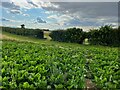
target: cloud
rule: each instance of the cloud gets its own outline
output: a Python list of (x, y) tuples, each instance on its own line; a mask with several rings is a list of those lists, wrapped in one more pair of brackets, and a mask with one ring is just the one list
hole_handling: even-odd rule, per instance
[(2, 22), (9, 22), (12, 23), (10, 22), (15, 23), (22, 23), (22, 21), (10, 19), (3, 17), (0, 19)]
[(6, 11), (6, 12), (14, 14), (22, 14), (22, 13), (19, 6), (15, 5), (15, 3), (11, 2), (2, 2), (1, 6), (2, 4), (2, 6)]
[(19, 8), (29, 9), (34, 8), (33, 4), (29, 3), (28, 4), (28, 0), (19, 0), (21, 1), (16, 0), (12, 0), (12, 1), (15, 5), (21, 7)]
[(54, 11), (45, 11), (45, 14), (54, 14)]
[(3, 8), (4, 8), (11, 13), (16, 14), (20, 14), (24, 16), (29, 16), (26, 12), (26, 14), (21, 10), (25, 10), (35, 8), (42, 8), (46, 15), (44, 17), (45, 19), (47, 15), (47, 22), (39, 17), (37, 19), (36, 18), (34, 22), (39, 23), (45, 23), (50, 24), (48, 23), (53, 23), (57, 26), (56, 27), (59, 25), (60, 27), (64, 26), (68, 27), (66, 26), (98, 26), (103, 25), (108, 23), (112, 23), (113, 24), (118, 22), (118, 3), (116, 2), (69, 2), (69, 0), (66, 1), (68, 2), (65, 2), (66, 0), (64, 2), (60, 0), (57, 0), (60, 2), (55, 2), (52, 0), (54, 2), (49, 2), (50, 0), (46, 2), (42, 0), (19, 0), (21, 1), (15, 0), (10, 0), (10, 2), (5, 2), (2, 4)]
[(26, 15), (22, 12), (24, 12), (23, 9), (24, 9), (28, 10), (26, 9), (38, 8), (46, 7), (53, 8), (57, 8), (58, 6), (59, 5), (55, 5), (50, 2), (46, 2), (37, 0), (19, 0), (21, 1), (14, 0), (10, 0), (6, 2), (5, 1), (1, 1), (0, 4), (2, 7), (2, 8), (6, 10), (6, 12), (14, 14), (22, 14), (24, 16), (28, 16), (30, 15)]
[(40, 23), (47, 23), (47, 22), (43, 20), (39, 17), (37, 17), (37, 22)]
[(84, 16), (89, 16), (93, 17), (100, 16), (115, 16), (117, 15), (118, 7), (118, 3), (116, 2), (105, 2), (107, 3), (103, 2), (51, 2), (55, 5), (57, 5), (60, 6), (56, 9), (57, 8), (48, 8), (50, 7), (43, 8), (50, 11), (56, 11), (64, 13), (69, 12), (69, 14), (72, 14), (77, 13)]
[(23, 13), (19, 10), (13, 10), (15, 9), (8, 11), (13, 14), (21, 14)]
[(31, 1), (29, 2), (28, 0), (28, 3), (36, 7), (37, 7), (39, 6)]
[(22, 14), (23, 10), (22, 12), (22, 8), (27, 9), (35, 8), (36, 7), (34, 3), (30, 2), (27, 2), (27, 0), (21, 0), (21, 2), (20, 2), (16, 0), (11, 0), (7, 2), (0, 2), (0, 4), (2, 7), (4, 9), (8, 12), (14, 14)]
[(67, 24), (70, 20), (74, 19), (74, 18), (65, 14), (61, 15), (57, 14), (59, 15), (54, 14), (56, 15), (50, 15), (46, 18), (51, 19), (53, 19), (57, 22), (55, 23), (62, 26), (63, 25), (67, 25)]
[(1, 4), (2, 6), (3, 7), (7, 9), (11, 9), (20, 10), (20, 7), (16, 5), (12, 2), (1, 2), (0, 6)]
[[(118, 22), (118, 3), (116, 2), (51, 2), (55, 5), (57, 5), (60, 7), (56, 8), (44, 7), (42, 8), (48, 11), (56, 12), (60, 14), (62, 15), (60, 16), (65, 15), (71, 17), (73, 17), (74, 19), (74, 20), (69, 20), (70, 22), (67, 21), (67, 23), (72, 24), (78, 24), (83, 25), (82, 23), (87, 23), (85, 24), (84, 25), (101, 25), (108, 22), (114, 22), (112, 23)], [(56, 17), (51, 17), (51, 16), (48, 18), (54, 18)], [(80, 20), (79, 21), (75, 21), (76, 18), (76, 20)], [(59, 17), (58, 18), (59, 20)]]
[(3, 17), (1, 20), (1, 21), (6, 22), (15, 22), (15, 20), (8, 19)]
[(18, 14), (20, 14), (24, 16), (29, 16), (29, 14), (24, 14), (21, 9), (22, 8), (20, 7), (25, 8), (27, 7), (22, 7), (22, 5), (27, 4), (25, 2), (21, 2), (22, 4), (20, 6), (20, 2), (19, 4), (18, 2), (13, 0), (13, 3), (12, 1), (6, 2), (1, 2), (2, 7), (5, 8), (7, 13)]
[(28, 16), (29, 17), (31, 15), (27, 14), (23, 14), (23, 16)]
[(49, 2), (42, 2), (40, 3), (42, 8), (46, 8), (53, 9), (58, 9), (59, 7), (59, 5)]
[(1, 1), (0, 3), (3, 3), (0, 5), (3, 5), (1, 6), (5, 8), (16, 9), (24, 8), (27, 9), (36, 8), (47, 7), (58, 8), (58, 5), (54, 5), (54, 4), (48, 1), (46, 2), (42, 0), (19, 0), (21, 1), (15, 0), (10, 0), (8, 1), (4, 2), (6, 1)]
[(66, 1), (62, 2), (58, 0), (60, 2), (48, 2), (48, 1), (46, 2), (42, 0), (41, 1), (39, 0), (23, 0), (19, 1), (15, 0), (11, 0), (11, 2), (2, 2), (2, 6), (5, 8), (9, 8), (11, 11), (11, 9), (20, 10), (20, 8), (30, 9), (33, 8), (42, 8), (49, 11), (58, 11), (58, 13), (63, 13), (74, 14), (76, 13), (83, 16), (83, 17), (87, 17), (87, 16), (91, 17), (102, 16), (116, 16), (117, 14), (118, 9), (117, 4), (119, 3), (115, 2), (64, 2)]

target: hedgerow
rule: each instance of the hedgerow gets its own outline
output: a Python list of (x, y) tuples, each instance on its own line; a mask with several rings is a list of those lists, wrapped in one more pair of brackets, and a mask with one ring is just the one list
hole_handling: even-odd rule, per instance
[(36, 37), (42, 39), (44, 38), (44, 34), (42, 30), (38, 29), (32, 29), (18, 28), (14, 28), (6, 27), (2, 27), (2, 31), (8, 32), (13, 34), (25, 36), (29, 36)]

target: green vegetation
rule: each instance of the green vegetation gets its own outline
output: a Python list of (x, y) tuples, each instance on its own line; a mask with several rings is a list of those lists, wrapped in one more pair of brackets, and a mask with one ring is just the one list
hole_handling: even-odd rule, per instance
[[(44, 39), (40, 39), (33, 37), (26, 36), (22, 36), (14, 34), (13, 34), (6, 32), (3, 31), (2, 33), (3, 37), (2, 39), (5, 40), (14, 40), (12, 41), (16, 40), (14, 41), (25, 42), (31, 42), (41, 44), (51, 45), (55, 45), (68, 46), (74, 46), (72, 47), (76, 46), (80, 46), (80, 44), (74, 43), (69, 43), (63, 42), (65, 43), (56, 41), (50, 41), (49, 39), (45, 39), (44, 41)], [(4, 36), (5, 36), (5, 37), (4, 38)], [(6, 37), (7, 37), (7, 38), (6, 39)]]
[(26, 36), (30, 36), (42, 39), (44, 38), (44, 34), (42, 30), (38, 29), (32, 29), (18, 28), (14, 28), (6, 27), (2, 27), (2, 31), (7, 32), (18, 35)]
[(89, 42), (89, 44), (97, 45), (112, 46), (120, 46), (120, 35), (119, 37), (120, 33), (120, 27), (117, 29), (118, 28), (114, 29), (112, 27), (112, 26), (104, 25), (106, 26), (103, 26), (98, 29), (93, 29), (88, 32), (85, 32), (81, 30), (83, 29), (75, 28), (70, 28), (66, 30), (62, 30), (52, 31), (50, 35), (53, 41), (54, 39), (54, 41), (67, 42), (76, 43), (83, 44), (84, 39), (87, 38)]
[[(0, 49), (2, 56), (2, 63), (1, 68), (2, 76), (0, 76), (0, 82), (2, 82), (2, 86), (0, 88), (7, 90), (8, 89), (33, 89), (31, 90), (38, 89), (70, 89), (77, 88), (82, 89), (87, 87), (86, 80), (87, 79), (91, 80), (95, 85), (96, 88), (105, 89), (109, 89), (107, 90), (114, 89), (119, 89), (120, 87), (119, 82), (120, 84), (120, 70), (119, 51), (117, 47), (108, 47), (108, 45), (119, 45), (119, 29), (113, 29), (109, 26), (104, 26), (96, 30), (92, 30), (89, 32), (83, 32), (82, 29), (74, 28), (68, 29), (64, 31), (54, 31), (50, 34), (51, 33), (48, 33), (44, 34), (48, 39), (45, 40), (34, 37), (37, 34), (31, 35), (22, 35), (23, 33), (20, 35), (15, 33), (17, 32), (20, 32), (19, 29), (15, 31), (15, 30), (8, 28), (7, 27), (8, 31), (3, 30), (3, 37), (1, 40), (4, 42), (0, 42), (0, 46), (2, 43), (2, 47), (0, 47)], [(86, 42), (91, 44), (83, 45), (81, 44)], [(50, 39), (49, 34), (53, 38), (51, 39), (55, 41), (50, 41)], [(105, 46), (99, 46), (101, 45), (107, 45)], [(84, 38), (89, 38), (87, 39)], [(81, 43), (79, 44), (76, 43)]]
[(77, 28), (69, 28), (66, 30), (60, 30), (52, 31), (50, 35), (50, 37), (53, 38), (51, 39), (55, 41), (66, 42), (77, 43), (82, 44), (85, 38), (86, 38), (85, 34), (86, 33), (82, 31), (84, 30)]
[(98, 29), (94, 29), (90, 31), (86, 34), (88, 34), (89, 41), (91, 44), (100, 45), (115, 46), (119, 46), (120, 44), (120, 35), (119, 37), (120, 33), (120, 29), (114, 29), (110, 26), (104, 25), (106, 26), (103, 26)]
[(85, 78), (91, 79), (97, 86), (99, 88), (109, 89), (112, 88), (120, 88), (119, 84), (120, 82), (120, 78), (119, 74), (120, 74), (118, 59), (118, 53), (117, 48), (113, 48), (97, 46), (96, 47), (92, 46), (86, 46), (75, 44), (71, 45), (64, 43), (53, 44), (53, 43), (49, 44), (37, 43), (23, 42), (13, 41), (3, 40), (2, 55), (2, 78), (2, 88), (7, 89), (32, 89), (49, 88), (47, 89), (54, 88), (65, 88), (63, 89), (70, 88), (68, 89), (77, 88), (83, 88), (86, 86), (85, 83)]
[[(75, 53), (71, 53), (72, 51), (71, 49), (67, 48), (58, 47), (54, 46), (47, 46), (43, 44), (39, 45), (40, 44), (26, 43), (12, 42), (8, 41), (4, 41), (3, 44), (3, 52), (2, 71), (2, 75), (3, 79), (2, 83), (4, 87), (9, 88), (19, 88), (23, 89), (24, 88), (28, 88), (28, 87), (33, 89), (35, 88), (37, 89), (49, 87), (54, 88), (83, 88), (84, 86), (83, 67), (84, 69), (84, 60), (79, 61), (75, 60), (79, 58), (80, 57), (75, 58), (74, 55), (77, 52), (73, 51)], [(73, 72), (73, 70), (77, 71), (77, 73), (75, 72)], [(67, 51), (67, 52), (64, 51), (68, 50)], [(73, 55), (73, 57), (70, 56)], [(72, 68), (75, 67), (77, 68)]]
[(116, 50), (112, 48), (106, 49), (102, 50), (104, 49), (94, 48), (89, 49), (86, 53), (87, 53), (87, 65), (88, 71), (90, 75), (90, 77), (89, 78), (93, 79), (94, 82), (96, 82), (97, 86), (102, 89), (111, 89), (120, 88), (119, 84), (120, 82), (120, 69), (119, 71), (120, 65), (118, 56), (118, 52), (117, 48)]
[(65, 30), (57, 30), (53, 31), (49, 32), (51, 31), (46, 31), (46, 33), (43, 33), (44, 30), (40, 29), (30, 29), (20, 28), (16, 28), (2, 27), (2, 29), (4, 32), (8, 32), (13, 34), (31, 37), (35, 37), (36, 39), (36, 37), (40, 39), (46, 38), (46, 39), (55, 41), (64, 42), (84, 44), (85, 39), (88, 39), (89, 42), (88, 43), (93, 45), (97, 45), (112, 46), (120, 46), (120, 27), (115, 29), (112, 28), (112, 26), (104, 25), (106, 26), (102, 26), (98, 29), (93, 29), (88, 32), (84, 32), (82, 29), (78, 28), (69, 28)]

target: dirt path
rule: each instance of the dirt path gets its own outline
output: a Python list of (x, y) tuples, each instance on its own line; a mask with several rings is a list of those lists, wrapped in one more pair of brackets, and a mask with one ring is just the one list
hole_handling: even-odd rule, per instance
[(89, 79), (85, 79), (86, 89), (84, 90), (98, 90), (98, 89), (94, 83)]

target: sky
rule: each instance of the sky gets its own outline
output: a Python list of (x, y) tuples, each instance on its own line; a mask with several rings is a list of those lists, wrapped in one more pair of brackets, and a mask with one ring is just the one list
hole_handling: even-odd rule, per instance
[(112, 25), (113, 27), (117, 27), (118, 25), (118, 5), (117, 0), (116, 0), (113, 2), (109, 0), (102, 0), (105, 2), (97, 2), (97, 0), (86, 0), (83, 2), (80, 1), (82, 0), (63, 0), (65, 1), (59, 0), (19, 0), (2, 0), (4, 1), (0, 1), (0, 13), (1, 11), (0, 18), (0, 26), (16, 27), (20, 27), (21, 24), (25, 24), (25, 27), (28, 28), (51, 29), (50, 30), (60, 29), (64, 29), (72, 27), (78, 27), (84, 29), (82, 30), (87, 30), (105, 25)]

